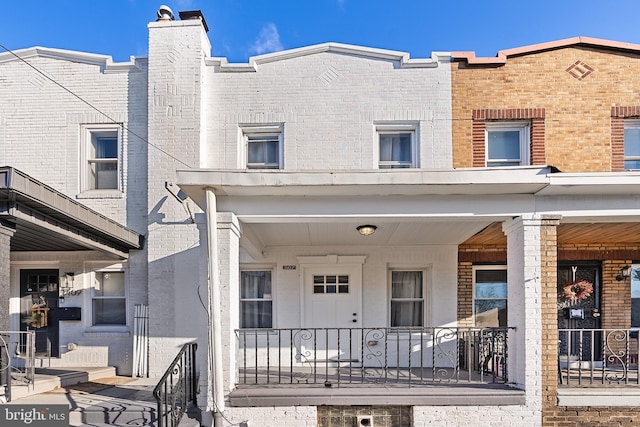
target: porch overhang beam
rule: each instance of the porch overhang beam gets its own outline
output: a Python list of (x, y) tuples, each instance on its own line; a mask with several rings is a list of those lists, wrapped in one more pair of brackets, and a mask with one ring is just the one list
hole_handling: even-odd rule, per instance
[(107, 243), (99, 240), (85, 232), (41, 213), (37, 213), (27, 207), (11, 202), (0, 202), (0, 217), (8, 222), (23, 223), (35, 226), (51, 233), (61, 240), (71, 242), (88, 249), (99, 251), (118, 258), (124, 260), (128, 258), (128, 252)]

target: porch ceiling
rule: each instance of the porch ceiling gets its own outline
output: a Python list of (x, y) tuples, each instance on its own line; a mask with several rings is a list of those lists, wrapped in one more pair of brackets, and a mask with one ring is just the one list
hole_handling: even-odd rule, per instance
[[(622, 244), (636, 244), (640, 243), (640, 222), (636, 223), (628, 222), (615, 222), (611, 223), (561, 223), (558, 227), (557, 236), (559, 244), (615, 243)], [(502, 223), (494, 223), (466, 240), (463, 244), (474, 245), (506, 245), (506, 236), (502, 233)]]
[[(319, 246), (342, 245), (425, 245), (458, 244), (486, 227), (489, 223), (485, 221), (475, 221), (471, 222), (453, 221), (446, 222), (440, 221), (401, 222), (384, 220), (372, 218), (364, 218), (359, 221), (350, 220), (345, 222), (272, 223), (246, 223), (242, 225), (244, 232), (248, 227), (255, 235), (263, 246)], [(373, 235), (365, 236), (360, 235), (356, 228), (364, 224), (372, 224), (378, 227)]]

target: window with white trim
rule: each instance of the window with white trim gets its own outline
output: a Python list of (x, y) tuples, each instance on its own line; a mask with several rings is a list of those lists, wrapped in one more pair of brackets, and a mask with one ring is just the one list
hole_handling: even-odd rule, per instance
[(378, 142), (378, 169), (413, 168), (418, 167), (417, 140), (417, 126), (409, 124), (387, 124), (376, 126)]
[(82, 130), (82, 142), (81, 191), (100, 190), (118, 190), (120, 186), (120, 159), (119, 157), (122, 134), (120, 125), (99, 124), (101, 125), (83, 125)]
[(390, 270), (390, 327), (420, 327), (425, 325), (425, 291), (424, 271), (420, 270)]
[(283, 162), (283, 150), (282, 125), (274, 125), (272, 126), (254, 126), (242, 128), (242, 136), (246, 154), (246, 167), (249, 169), (281, 169)]
[(486, 163), (487, 167), (513, 166), (521, 166), (530, 164), (529, 153), (530, 147), (529, 126), (529, 122), (503, 122), (501, 123), (494, 122), (486, 124)]
[(255, 271), (241, 271), (240, 298), (240, 324), (242, 328), (271, 328), (273, 324), (272, 283), (270, 270), (257, 270)]
[(625, 120), (624, 125), (624, 170), (640, 170), (640, 120)]
[(93, 326), (108, 325), (126, 325), (126, 300), (125, 273), (122, 271), (97, 271), (93, 273), (92, 300), (93, 315), (92, 322)]
[(474, 323), (476, 327), (507, 327), (507, 266), (476, 266), (473, 268), (474, 290)]

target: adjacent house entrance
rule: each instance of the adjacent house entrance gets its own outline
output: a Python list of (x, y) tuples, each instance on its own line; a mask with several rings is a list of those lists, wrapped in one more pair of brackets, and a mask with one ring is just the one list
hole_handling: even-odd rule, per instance
[(557, 285), (558, 289), (558, 327), (560, 331), (560, 355), (566, 357), (568, 362), (574, 359), (584, 361), (602, 361), (602, 334), (599, 330), (601, 326), (600, 298), (601, 294), (601, 267), (599, 263), (574, 263), (560, 263), (558, 267)]
[(36, 356), (59, 357), (59, 334), (58, 321), (52, 311), (58, 308), (59, 288), (59, 271), (55, 269), (22, 269), (20, 273), (20, 308), (21, 330), (35, 330), (35, 336)]

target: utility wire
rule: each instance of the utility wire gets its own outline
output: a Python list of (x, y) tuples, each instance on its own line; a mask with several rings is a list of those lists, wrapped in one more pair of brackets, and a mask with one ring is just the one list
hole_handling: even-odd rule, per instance
[[(114, 124), (120, 124), (120, 123), (101, 110), (54, 79), (18, 55), (10, 49), (0, 43), (0, 47), (30, 67), (38, 73), (91, 108), (102, 115)], [(190, 169), (193, 167), (169, 153), (165, 150), (151, 143), (146, 139), (130, 129), (124, 124), (120, 125), (128, 132), (138, 138), (149, 146), (154, 148), (184, 166)]]

